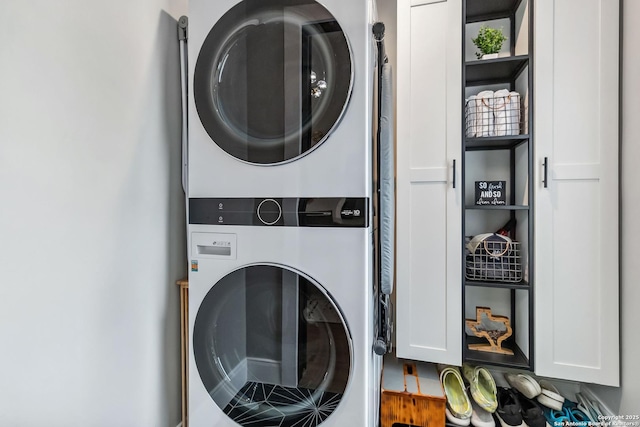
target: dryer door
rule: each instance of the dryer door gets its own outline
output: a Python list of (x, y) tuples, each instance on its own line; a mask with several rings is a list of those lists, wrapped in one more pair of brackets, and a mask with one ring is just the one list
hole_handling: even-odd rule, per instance
[(230, 155), (247, 162), (266, 165), (291, 161), (311, 151), (325, 140), (340, 119), (347, 105), (352, 85), (352, 66), (350, 50), (344, 33), (334, 17), (320, 4), (312, 0), (244, 0), (227, 12), (215, 25), (207, 36), (199, 53), (194, 72), (194, 98), (199, 117), (206, 131), (215, 143)]
[(338, 407), (346, 388), (352, 363), (352, 344), (348, 329), (338, 308), (321, 286), (300, 273), (277, 265), (251, 265), (232, 272), (216, 283), (206, 295), (196, 315), (193, 334), (193, 351), (198, 373), (208, 393), (223, 412), (241, 426), (318, 426)]

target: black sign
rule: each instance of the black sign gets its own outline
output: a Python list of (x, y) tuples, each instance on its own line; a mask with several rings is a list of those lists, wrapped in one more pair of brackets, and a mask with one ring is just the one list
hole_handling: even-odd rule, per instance
[(498, 205), (506, 205), (506, 181), (475, 181), (475, 205), (482, 205), (495, 206)]

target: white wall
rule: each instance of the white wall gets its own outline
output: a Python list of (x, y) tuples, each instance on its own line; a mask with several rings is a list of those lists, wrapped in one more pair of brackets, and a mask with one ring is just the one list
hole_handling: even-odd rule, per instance
[(185, 274), (184, 221), (183, 197), (180, 185), (180, 107), (176, 19), (186, 11), (186, 0), (111, 0), (95, 1), (1, 0), (0, 5), (0, 95), (0, 399), (0, 426), (176, 426), (180, 418), (179, 329), (178, 292), (174, 281)]
[(622, 0), (623, 11), (622, 30), (622, 74), (621, 181), (621, 288), (620, 292), (621, 306), (621, 388), (593, 387), (596, 393), (615, 414), (639, 415), (640, 406), (640, 346), (638, 327), (640, 320), (640, 287), (639, 283), (637, 242), (640, 237), (640, 194), (638, 190), (640, 149), (638, 142), (638, 128), (637, 123), (640, 116), (640, 105), (637, 100), (640, 93), (640, 28), (637, 24), (640, 20), (640, 3), (636, 0)]

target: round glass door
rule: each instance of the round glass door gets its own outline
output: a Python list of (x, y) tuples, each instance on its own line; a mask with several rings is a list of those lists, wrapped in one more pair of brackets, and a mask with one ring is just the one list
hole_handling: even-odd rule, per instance
[(346, 388), (350, 374), (352, 359), (351, 338), (340, 311), (322, 287), (300, 273), (276, 265), (253, 265), (231, 272), (216, 283), (207, 294), (197, 312), (193, 333), (193, 350), (198, 373), (210, 397), (226, 415), (241, 426), (316, 426), (322, 424), (339, 405)]
[(350, 51), (345, 35), (334, 17), (320, 4), (312, 0), (244, 0), (228, 11), (215, 25), (205, 39), (197, 59), (194, 75), (194, 99), (201, 122), (212, 140), (230, 155), (247, 162), (266, 165), (290, 161), (307, 153), (323, 142), (340, 119), (348, 101), (352, 84), (352, 68)]

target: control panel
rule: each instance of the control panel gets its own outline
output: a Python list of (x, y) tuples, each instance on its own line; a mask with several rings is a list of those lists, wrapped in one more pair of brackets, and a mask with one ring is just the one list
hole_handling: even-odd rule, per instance
[(367, 227), (369, 223), (369, 198), (332, 198), (195, 198), (189, 199), (189, 224), (224, 225), (268, 226), (313, 227)]

